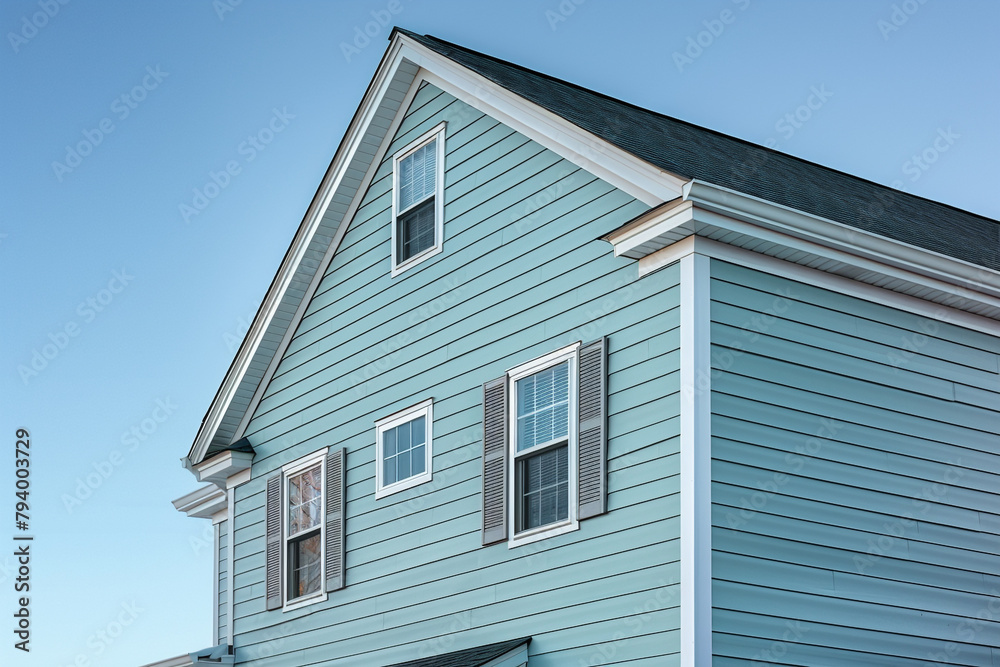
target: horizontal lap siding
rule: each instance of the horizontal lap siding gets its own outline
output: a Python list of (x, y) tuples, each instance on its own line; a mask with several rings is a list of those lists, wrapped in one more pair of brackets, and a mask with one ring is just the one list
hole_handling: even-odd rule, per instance
[[(644, 205), (441, 91), (428, 85), (419, 91), (255, 414), (247, 433), (257, 450), (252, 480), (237, 489), (234, 597), (238, 664), (259, 667), (382, 665), (521, 636), (532, 636), (531, 664), (675, 664), (678, 647), (679, 508), (678, 453), (678, 272), (676, 266), (637, 280), (634, 261), (614, 258), (609, 244), (596, 239), (646, 209)], [(608, 514), (582, 522), (578, 531), (511, 550), (504, 543), (484, 548), (480, 543), (482, 384), (516, 365), (576, 341), (587, 341), (609, 335)], [(347, 447), (346, 589), (332, 593), (326, 603), (287, 613), (264, 611), (264, 479), (281, 465), (324, 446)], [(393, 280), (389, 275), (392, 154), (443, 119), (447, 120), (444, 252)], [(374, 420), (430, 397), (434, 399), (432, 482), (374, 501)]]
[(713, 617), (715, 664), (859, 665), (996, 664), (1000, 651), (1000, 339), (715, 260), (712, 265), (713, 442)]

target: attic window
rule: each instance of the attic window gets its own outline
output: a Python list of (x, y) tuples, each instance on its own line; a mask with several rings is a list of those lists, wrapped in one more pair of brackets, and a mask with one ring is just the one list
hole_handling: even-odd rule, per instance
[(441, 123), (398, 152), (394, 158), (392, 249), (392, 276), (396, 275), (441, 251), (443, 243), (443, 205), (445, 124)]

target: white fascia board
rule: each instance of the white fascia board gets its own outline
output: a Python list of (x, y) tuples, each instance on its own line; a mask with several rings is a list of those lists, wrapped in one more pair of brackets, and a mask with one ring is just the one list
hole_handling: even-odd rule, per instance
[(331, 163), (264, 300), (200, 428), (188, 457), (190, 464), (197, 464), (201, 462), (233, 399), (296, 272), (322, 219), (330, 200), (345, 176), (347, 169), (391, 82), (400, 62), (398, 55), (399, 45), (394, 42), (386, 53), (336, 155)]
[[(635, 253), (643, 245), (671, 231), (691, 226), (694, 221), (694, 204), (689, 201), (678, 199), (670, 205), (661, 206), (654, 210), (604, 237), (609, 242), (613, 244), (615, 256), (624, 256), (639, 260), (644, 255)], [(694, 229), (690, 228), (686, 233), (694, 233)]]
[(602, 139), (451, 60), (433, 51), (404, 35), (399, 35), (402, 45), (401, 55), (424, 69), (425, 80), (473, 107), (484, 112), (545, 147), (650, 206), (655, 206), (679, 196), (687, 180), (663, 170)]
[[(818, 246), (843, 253), (843, 256), (871, 260), (883, 266), (890, 266), (969, 290), (1000, 299), (1000, 272), (916, 246), (865, 231), (719, 186), (695, 180), (685, 187), (685, 198), (697, 204), (698, 208), (719, 213), (727, 217), (752, 223), (760, 228), (774, 230), (792, 237), (810, 241)], [(856, 259), (848, 263), (858, 264)]]
[(193, 470), (199, 481), (212, 483), (222, 488), (229, 488), (228, 483), (229, 478), (250, 470), (254, 454), (246, 452), (225, 451), (195, 466)]
[(199, 518), (211, 518), (215, 514), (226, 507), (226, 492), (213, 484), (208, 484), (171, 502), (176, 509), (190, 517)]

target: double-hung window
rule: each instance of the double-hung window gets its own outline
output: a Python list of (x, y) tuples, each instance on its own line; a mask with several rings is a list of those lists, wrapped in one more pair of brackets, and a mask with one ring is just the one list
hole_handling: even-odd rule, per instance
[(585, 345), (576, 343), (509, 370), (505, 376), (484, 384), (483, 442), (483, 544), (505, 541), (512, 547), (578, 529), (579, 521), (606, 512), (605, 395), (606, 343), (604, 339)]
[(393, 163), (392, 276), (396, 275), (441, 251), (443, 247), (443, 211), (445, 123), (442, 123), (396, 153)]
[(376, 499), (432, 480), (432, 433), (433, 401), (429, 399), (417, 405), (398, 412), (376, 422)]
[(318, 594), (321, 590), (322, 563), (323, 501), (323, 461), (320, 459), (303, 470), (286, 476), (285, 493), (287, 516), (286, 526), (287, 570), (287, 583), (286, 600), (292, 601)]
[(265, 569), (267, 609), (290, 609), (326, 600), (327, 592), (344, 587), (344, 556), (343, 505), (345, 451), (323, 449), (288, 464), (266, 481), (266, 556)]
[(569, 349), (512, 370), (509, 375), (512, 387), (510, 420), (513, 425), (510, 447), (510, 471), (513, 487), (510, 517), (515, 538), (543, 529), (549, 531), (554, 527), (575, 528), (576, 514), (570, 507), (576, 491), (568, 482), (575, 473), (576, 426), (569, 417), (576, 412), (576, 345)]

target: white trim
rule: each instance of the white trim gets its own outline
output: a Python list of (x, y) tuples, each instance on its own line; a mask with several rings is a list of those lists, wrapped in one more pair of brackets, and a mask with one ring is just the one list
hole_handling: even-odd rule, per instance
[(217, 525), (227, 520), (228, 516), (228, 506), (212, 515), (211, 518), (213, 525)]
[(227, 480), (233, 476), (245, 471), (249, 471), (252, 465), (254, 454), (246, 452), (238, 452), (227, 450), (216, 455), (194, 466), (192, 471), (200, 482), (209, 482), (226, 489)]
[(700, 208), (753, 223), (757, 226), (811, 241), (834, 251), (838, 250), (861, 259), (873, 260), (877, 264), (899, 268), (908, 273), (913, 273), (969, 289), (974, 289), (985, 295), (1000, 297), (1000, 272), (930, 250), (892, 239), (726, 188), (698, 181), (692, 181), (687, 188), (686, 198), (698, 204)]
[[(243, 437), (267, 387), (308, 309), (313, 296), (318, 289), (348, 228), (363, 200), (378, 168), (384, 159), (399, 127), (406, 114), (405, 112), (395, 114), (362, 180), (363, 187), (357, 189), (347, 210), (309, 285), (292, 318), (241, 420), (234, 437), (239, 438)], [(401, 103), (400, 110), (407, 110), (419, 89), (420, 79), (415, 77)]]
[(527, 652), (527, 642), (512, 649), (482, 665), (482, 667), (523, 667), (528, 663), (524, 662), (513, 663), (507, 662), (515, 659), (526, 661), (528, 659)]
[[(282, 611), (285, 612), (322, 602), (327, 600), (325, 563), (326, 557), (326, 508), (327, 478), (326, 459), (329, 448), (327, 447), (309, 454), (286, 464), (282, 468), (280, 497), (282, 517), (281, 523), (282, 527), (280, 569), (281, 579)], [(316, 592), (290, 600), (288, 598), (287, 578), (288, 572), (288, 497), (287, 490), (289, 478), (316, 466), (320, 465), (320, 480), (322, 491), (320, 525), (320, 589)]]
[(227, 519), (227, 592), (226, 604), (227, 608), (227, 638), (231, 640), (234, 633), (234, 590), (235, 538), (235, 488), (226, 490), (228, 502)]
[[(432, 445), (433, 425), (433, 400), (432, 398), (381, 419), (375, 421), (376, 433), (376, 454), (375, 458), (376, 478), (376, 487), (375, 496), (377, 500), (393, 494), (413, 487), (431, 481), (433, 457)], [(411, 476), (388, 485), (384, 485), (383, 454), (383, 433), (388, 430), (417, 419), (422, 416), (425, 418), (425, 467), (424, 472)]]
[[(511, 426), (508, 439), (507, 486), (505, 492), (507, 499), (508, 540), (507, 544), (509, 549), (577, 530), (579, 526), (578, 513), (578, 418), (578, 402), (579, 384), (578, 371), (580, 342), (574, 343), (508, 370), (507, 374), (508, 392), (508, 422)], [(568, 378), (568, 435), (567, 439), (568, 457), (568, 514), (566, 519), (560, 522), (537, 527), (526, 531), (516, 532), (516, 511), (518, 503), (515, 496), (516, 482), (516, 466), (518, 457), (546, 447), (542, 445), (521, 452), (517, 452), (517, 415), (516, 382), (521, 379), (562, 363), (569, 363)]]
[(779, 276), (875, 303), (992, 335), (997, 335), (998, 325), (996, 320), (974, 314), (952, 307), (854, 280), (713, 240), (699, 237), (689, 237), (639, 260), (639, 277), (678, 261), (685, 254), (696, 252), (724, 261)]
[(657, 167), (569, 122), (565, 119), (523, 98), (405, 36), (400, 35), (402, 46), (400, 54), (428, 71), (422, 76), (425, 80), (471, 106), (491, 116), (543, 146), (646, 204), (654, 206), (681, 195), (683, 185), (687, 180)]
[[(442, 251), (444, 239), (444, 190), (446, 122), (442, 121), (434, 127), (400, 150), (393, 156), (392, 185), (391, 267), (391, 277), (396, 276)], [(410, 206), (404, 211), (398, 212), (399, 194), (399, 163), (420, 148), (435, 140), (435, 177), (434, 208), (434, 243), (428, 248), (402, 262), (397, 262), (398, 238), (398, 218), (404, 213), (426, 201), (426, 197)], [(405, 115), (406, 109), (401, 109), (399, 115)]]
[(680, 472), (681, 532), (680, 536), (681, 600), (680, 628), (681, 644), (681, 666), (692, 667), (712, 664), (712, 554), (711, 531), (711, 409), (710, 260), (707, 256), (692, 252), (680, 258), (680, 391)]
[(219, 575), (221, 528), (216, 522), (213, 526), (213, 587), (212, 610), (213, 627), (212, 630), (212, 643), (215, 647), (220, 644), (219, 629), (220, 616), (219, 611)]
[(399, 42), (392, 42), (366, 93), (337, 153), (305, 215), (296, 235), (234, 360), (203, 421), (189, 455), (189, 460), (197, 462), (204, 457), (236, 394), (243, 378), (248, 370), (274, 316), (277, 312), (320, 224), (331, 199), (345, 176), (348, 168), (402, 60), (399, 56)]
[(189, 517), (198, 518), (208, 518), (212, 517), (226, 506), (226, 496), (224, 491), (214, 484), (207, 484), (171, 502), (177, 510), (184, 513)]

